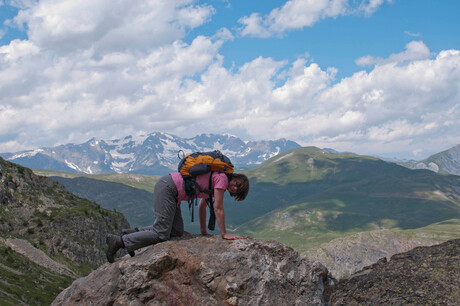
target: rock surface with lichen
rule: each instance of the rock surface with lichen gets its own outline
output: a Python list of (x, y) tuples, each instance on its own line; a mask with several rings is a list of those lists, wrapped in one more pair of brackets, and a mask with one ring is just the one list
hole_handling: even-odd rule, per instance
[(56, 298), (52, 305), (71, 305), (75, 304), (88, 305), (320, 305), (324, 304), (323, 295), (324, 285), (328, 282), (327, 269), (318, 262), (309, 261), (287, 246), (276, 242), (265, 242), (252, 239), (224, 240), (217, 236), (190, 236), (181, 239), (160, 243), (144, 249), (133, 258), (126, 256), (119, 259), (114, 264), (105, 264), (85, 278), (76, 281)]
[(460, 305), (460, 238), (430, 247), (418, 247), (408, 252), (394, 255), (389, 261), (385, 258), (338, 282), (332, 278), (325, 267), (319, 261), (311, 261), (301, 256), (294, 250), (278, 242), (247, 239), (228, 241), (215, 236), (188, 235), (182, 238), (161, 243), (145, 248), (134, 257), (125, 256), (116, 260), (113, 264), (105, 264), (85, 278), (78, 279), (58, 296), (52, 305), (253, 305), (399, 305), (403, 304), (420, 305)]

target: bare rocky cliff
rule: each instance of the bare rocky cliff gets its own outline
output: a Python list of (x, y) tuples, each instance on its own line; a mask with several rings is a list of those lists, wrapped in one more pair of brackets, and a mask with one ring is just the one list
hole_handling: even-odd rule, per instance
[[(393, 255), (409, 251), (418, 246), (429, 246), (437, 244), (435, 237), (422, 233), (416, 233), (409, 236), (386, 229), (367, 232), (362, 232), (342, 237), (335, 239), (316, 248), (309, 249), (306, 253), (306, 257), (312, 260), (317, 260), (326, 266), (333, 277), (339, 279), (350, 275), (376, 262), (383, 257), (390, 259)], [(445, 240), (456, 238), (446, 234)]]
[(460, 305), (460, 239), (454, 239), (441, 244), (428, 247), (418, 247), (408, 252), (394, 255), (389, 261), (384, 257), (376, 263), (367, 267), (348, 278), (340, 280), (335, 286), (327, 286), (325, 293), (325, 298), (330, 305), (453, 305)]
[(329, 280), (327, 270), (321, 263), (310, 261), (302, 257), (294, 250), (280, 243), (246, 239), (231, 241), (222, 239), (218, 236), (190, 236), (181, 239), (160, 243), (144, 249), (133, 258), (126, 256), (121, 258), (111, 265), (107, 263), (86, 277), (76, 281), (56, 298), (52, 305), (227, 305), (324, 305), (323, 292), (325, 285)]

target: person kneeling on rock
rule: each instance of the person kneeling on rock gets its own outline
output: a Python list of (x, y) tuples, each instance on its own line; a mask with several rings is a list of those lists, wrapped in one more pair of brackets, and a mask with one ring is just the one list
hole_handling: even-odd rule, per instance
[[(131, 229), (124, 229), (121, 236), (109, 234), (106, 239), (108, 247), (106, 254), (107, 259), (110, 263), (114, 263), (114, 258), (118, 250), (125, 248), (131, 256), (134, 256), (134, 251), (144, 247), (168, 240), (172, 237), (182, 236), (184, 232), (184, 225), (181, 213), (180, 205), (182, 201), (187, 201), (188, 197), (186, 194), (184, 180), (182, 176), (178, 171), (162, 177), (156, 184), (154, 190), (154, 213), (155, 217), (153, 226)], [(244, 200), (249, 192), (249, 182), (247, 177), (243, 174), (234, 173), (230, 174), (215, 172), (211, 172), (196, 176), (196, 183), (202, 188), (197, 188), (203, 190), (208, 189), (210, 184), (213, 191), (213, 196), (206, 193), (198, 192), (197, 197), (201, 199), (198, 206), (198, 211), (201, 235), (209, 235), (206, 228), (206, 210), (207, 204), (206, 200), (210, 197), (214, 197), (214, 210), (219, 229), (223, 239), (231, 240), (245, 238), (238, 235), (226, 233), (225, 218), (225, 214), (223, 204), (224, 194), (226, 190), (238, 201)]]

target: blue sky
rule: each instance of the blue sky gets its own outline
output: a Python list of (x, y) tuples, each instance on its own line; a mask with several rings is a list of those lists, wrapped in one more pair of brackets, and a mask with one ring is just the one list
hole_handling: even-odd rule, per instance
[[(224, 45), (220, 52), (227, 60), (226, 64), (229, 68), (233, 62), (239, 66), (259, 56), (272, 57), (278, 60), (288, 59), (292, 61), (297, 57), (308, 52), (314, 61), (322, 67), (336, 67), (339, 71), (337, 75), (338, 79), (349, 76), (363, 68), (355, 64), (355, 60), (361, 56), (368, 55), (386, 57), (393, 53), (399, 53), (409, 41), (421, 40), (428, 45), (432, 52), (438, 52), (445, 49), (457, 49), (460, 45), (460, 35), (456, 34), (460, 27), (460, 22), (458, 16), (460, 9), (460, 2), (452, 0), (442, 1), (442, 6), (438, 1), (422, 0), (396, 0), (391, 2), (384, 2), (371, 16), (356, 15), (324, 19), (309, 27), (305, 27), (283, 33), (281, 37), (260, 38), (248, 37), (240, 38)], [(217, 28), (224, 27), (231, 29), (238, 28), (242, 25), (237, 22), (241, 17), (256, 12), (267, 15), (273, 8), (282, 7), (287, 1), (254, 1), (250, 7), (246, 4), (250, 1), (230, 1), (231, 6), (227, 7), (225, 1), (210, 1), (218, 9), (210, 22), (202, 27), (193, 30), (189, 39), (196, 35), (212, 35)]]
[(0, 152), (9, 152), (68, 143), (81, 143), (93, 137), (108, 139), (160, 131), (188, 137), (203, 133), (231, 133), (245, 140), (286, 138), (302, 144), (372, 155), (420, 159), (460, 144), (460, 27), (458, 15), (460, 2), (453, 0), (330, 0), (252, 1), (212, 0), (204, 1), (182, 0), (123, 0), (115, 2), (107, 0), (78, 1), (74, 0), (0, 0)]

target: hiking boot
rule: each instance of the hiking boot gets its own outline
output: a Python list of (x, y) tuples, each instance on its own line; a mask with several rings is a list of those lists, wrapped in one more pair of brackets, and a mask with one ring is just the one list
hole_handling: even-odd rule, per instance
[[(122, 235), (127, 235), (132, 233), (137, 232), (139, 231), (137, 227), (133, 229), (129, 228), (130, 229), (122, 229)], [(127, 253), (132, 257), (136, 256), (134, 251), (130, 251), (130, 252)]]
[(108, 234), (106, 238), (106, 242), (108, 247), (106, 254), (107, 260), (111, 263), (115, 262), (114, 261), (114, 257), (118, 250), (124, 247), (123, 244), (121, 237), (116, 235)]

